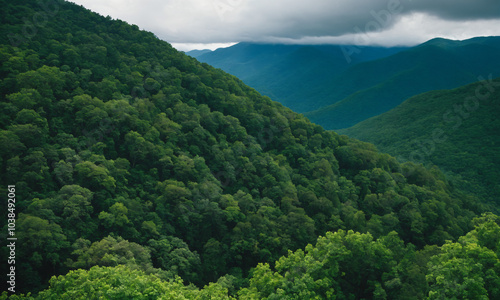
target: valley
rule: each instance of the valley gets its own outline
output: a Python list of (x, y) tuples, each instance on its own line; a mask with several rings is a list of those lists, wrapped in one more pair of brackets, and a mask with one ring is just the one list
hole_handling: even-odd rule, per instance
[[(463, 41), (456, 41), (437, 38), (411, 48), (391, 48), (369, 47), (348, 51), (348, 46), (342, 45), (320, 46), (301, 46), (240, 44), (199, 55), (196, 59), (210, 64), (236, 76), (262, 93), (269, 96), (295, 111), (302, 113), (313, 122), (327, 129), (337, 130), (353, 126), (362, 121), (385, 112), (397, 106), (410, 97), (432, 90), (455, 88), (476, 81), (479, 76), (500, 76), (500, 37), (481, 37)], [(354, 53), (347, 57), (344, 53)]]

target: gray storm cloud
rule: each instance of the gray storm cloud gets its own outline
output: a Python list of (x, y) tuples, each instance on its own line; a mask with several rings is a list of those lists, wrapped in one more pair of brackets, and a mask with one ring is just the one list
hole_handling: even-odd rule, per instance
[(420, 0), (422, 1), (413, 0), (408, 3), (409, 10), (414, 11), (425, 12), (444, 19), (455, 20), (462, 20), (462, 21), (478, 19), (496, 19), (500, 18), (500, 1), (496, 0), (476, 0), (472, 1), (468, 0)]
[[(470, 33), (480, 35), (500, 35), (500, 26), (494, 29), (490, 26), (500, 25), (500, 0), (313, 0), (304, 1), (286, 0), (137, 0), (74, 0), (74, 1), (102, 14), (126, 20), (131, 23), (138, 24), (141, 28), (152, 31), (161, 38), (173, 43), (219, 43), (245, 41), (263, 41), (267, 42), (278, 41), (345, 41), (347, 36), (385, 32), (396, 32), (400, 35), (404, 35), (404, 29), (394, 27), (403, 27), (410, 23), (414, 25), (417, 19), (425, 23), (420, 27), (416, 26), (406, 33), (416, 37), (425, 35), (421, 32), (415, 32), (419, 27), (423, 30), (433, 26), (428, 22), (434, 22), (453, 32), (460, 30), (465, 33), (466, 28), (460, 29), (461, 23), (481, 31), (480, 22), (490, 22), (484, 32)], [(385, 38), (378, 34), (382, 41)], [(447, 27), (442, 21), (447, 21)], [(446, 31), (440, 34), (446, 36)]]

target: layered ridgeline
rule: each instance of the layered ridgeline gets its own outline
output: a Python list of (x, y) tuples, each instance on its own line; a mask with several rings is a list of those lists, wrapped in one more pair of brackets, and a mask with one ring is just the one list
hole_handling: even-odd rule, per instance
[(352, 93), (346, 96), (332, 97), (333, 101), (339, 101), (315, 111), (306, 114), (312, 121), (323, 126), (328, 129), (337, 129), (350, 127), (359, 122), (387, 111), (395, 107), (410, 97), (425, 92), (433, 90), (455, 88), (476, 81), (479, 75), (491, 74), (495, 77), (500, 75), (500, 37), (482, 37), (463, 41), (456, 41), (441, 39), (435, 39), (387, 58), (358, 65), (341, 74), (330, 90), (334, 96), (339, 87), (355, 84), (347, 90)]
[(480, 195), (484, 199), (498, 206), (500, 202), (500, 121), (498, 117), (500, 113), (500, 79), (493, 79), (491, 75), (480, 77), (482, 81), (452, 90), (433, 91), (410, 98), (397, 107), (390, 111), (362, 122), (350, 128), (340, 131), (350, 136), (373, 143), (382, 151), (387, 152), (403, 159), (426, 164), (435, 164), (442, 168), (453, 180), (455, 184), (466, 191)]
[[(6, 197), (8, 185), (15, 185), (16, 207), (2, 209), (2, 221), (15, 214), (15, 263), (7, 263), (11, 249), (2, 246), (2, 275), (15, 268), (15, 280), (1, 280), (5, 291), (36, 292), (47, 287), (50, 276), (68, 274), (51, 280), (49, 288), (37, 298), (86, 299), (198, 298), (238, 296), (243, 299), (329, 297), (335, 293), (340, 299), (434, 295), (441, 297), (455, 292), (497, 296), (498, 264), (490, 263), (497, 257), (497, 218), (490, 214), (471, 222), (483, 209), (477, 199), (454, 191), (437, 168), (426, 169), (413, 163), (400, 164), (390, 155), (378, 153), (373, 145), (352, 140), (327, 131), (243, 84), (236, 78), (176, 51), (167, 43), (124, 22), (103, 17), (74, 4), (58, 1), (49, 2), (27, 1), (2, 1), (0, 92), (1, 97), (0, 142), (0, 193)], [(455, 240), (475, 228), (460, 244), (449, 243), (439, 247), (447, 240)], [(0, 232), (6, 242), (7, 221)]]
[(381, 48), (350, 46), (297, 46), (240, 44), (198, 56), (199, 60), (209, 63), (239, 77), (246, 83), (295, 111), (305, 114), (311, 121), (328, 129), (338, 129), (350, 127), (361, 121), (392, 109), (410, 97), (430, 90), (455, 88), (476, 81), (478, 76), (491, 73), (495, 77), (500, 75), (500, 37), (482, 37), (461, 41), (455, 41), (443, 39), (434, 39), (423, 44), (409, 49), (399, 48)]
[(187, 52), (191, 56), (234, 75), (261, 93), (270, 97), (297, 112), (302, 113), (317, 109), (332, 103), (331, 91), (327, 87), (333, 83), (337, 76), (350, 67), (361, 62), (387, 57), (406, 48), (361, 47), (330, 45), (299, 45), (265, 44), (243, 42), (230, 47), (218, 49), (212, 52), (204, 53), (197, 51)]

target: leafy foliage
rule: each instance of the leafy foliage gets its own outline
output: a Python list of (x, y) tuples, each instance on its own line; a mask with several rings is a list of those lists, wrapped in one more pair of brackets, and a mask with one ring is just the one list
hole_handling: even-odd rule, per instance
[[(442, 244), (472, 230), (471, 219), (483, 210), (477, 200), (452, 189), (438, 170), (410, 164), (400, 164), (391, 156), (378, 153), (373, 145), (349, 139), (310, 123), (306, 118), (259, 94), (234, 77), (182, 54), (154, 36), (124, 22), (103, 17), (68, 2), (54, 2), (46, 23), (29, 36), (23, 34), (25, 19), (44, 9), (33, 0), (1, 2), (6, 22), (0, 29), (0, 89), (2, 113), (0, 121), (0, 185), (16, 184), (17, 236), (23, 243), (18, 252), (18, 292), (40, 292), (39, 298), (63, 297), (156, 298), (161, 291), (165, 297), (228, 297), (257, 279), (246, 280), (252, 269), (260, 263), (272, 263), (290, 251), (303, 248), (329, 231), (356, 255), (366, 252), (390, 262), (387, 241), (396, 231), (401, 240), (421, 248), (428, 244)], [(382, 265), (376, 260), (360, 261), (359, 257), (344, 252), (341, 247), (342, 262), (354, 271), (349, 280), (367, 287), (366, 292), (383, 296), (385, 288), (377, 280), (395, 264)], [(326, 281), (314, 283), (323, 295), (330, 289)], [(360, 277), (361, 266), (372, 268), (369, 278)], [(348, 294), (355, 288), (339, 280), (339, 284)], [(278, 267), (285, 271), (291, 264), (284, 258)], [(311, 283), (309, 277), (296, 274), (306, 284)], [(13, 46), (12, 36), (20, 43)]]
[(250, 286), (239, 291), (240, 299), (424, 299), (494, 299), (498, 297), (499, 289), (500, 261), (498, 257), (497, 244), (493, 249), (481, 245), (486, 239), (477, 237), (479, 232), (495, 235), (499, 234), (498, 217), (486, 214), (482, 218), (478, 218), (476, 228), (456, 242), (448, 242), (441, 247), (429, 247), (416, 251), (413, 245), (405, 245), (394, 231), (375, 240), (370, 234), (340, 231), (319, 238), (315, 246), (309, 245), (304, 250), (298, 250), (280, 258), (275, 264), (275, 271), (267, 264), (259, 264), (255, 269), (250, 280)]
[(228, 296), (227, 288), (220, 285), (212, 284), (201, 291), (192, 286), (185, 286), (180, 278), (170, 281), (163, 281), (154, 275), (148, 275), (141, 271), (131, 269), (125, 266), (121, 265), (114, 267), (94, 267), (89, 270), (83, 270), (81, 269), (69, 272), (66, 276), (53, 277), (50, 281), (50, 288), (41, 292), (35, 297), (29, 295), (13, 296), (9, 299), (118, 299), (180, 299), (234, 299)]
[[(229, 294), (233, 291), (237, 299), (496, 299), (500, 292), (500, 272), (499, 247), (500, 233), (499, 218), (491, 213), (475, 219), (476, 228), (460, 238), (458, 242), (449, 241), (440, 247), (431, 246), (418, 250), (411, 244), (406, 245), (394, 231), (375, 240), (372, 235), (340, 230), (335, 233), (328, 232), (325, 237), (319, 237), (315, 245), (306, 245), (305, 250), (290, 251), (271, 265), (263, 262), (252, 270), (248, 287), (234, 290), (234, 276), (221, 277), (217, 282), (199, 289), (191, 285), (184, 285), (179, 277), (166, 281), (157, 276), (122, 265), (111, 267), (93, 267), (89, 270), (77, 270), (50, 280), (50, 287), (34, 297), (30, 295), (11, 296), (10, 299), (78, 299), (103, 297), (108, 299), (234, 299)], [(5, 292), (0, 299), (7, 299)]]

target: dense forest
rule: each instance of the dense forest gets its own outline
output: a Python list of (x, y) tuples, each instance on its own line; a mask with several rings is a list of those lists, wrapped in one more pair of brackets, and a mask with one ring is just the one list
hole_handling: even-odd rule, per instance
[(404, 160), (418, 161), (424, 164), (434, 164), (440, 167), (452, 181), (455, 185), (468, 192), (478, 195), (485, 201), (491, 203), (493, 207), (497, 207), (500, 202), (500, 169), (500, 121), (498, 117), (500, 113), (500, 78), (494, 79), (491, 74), (478, 77), (482, 81), (452, 90), (444, 90), (428, 92), (411, 98), (392, 110), (388, 112), (360, 123), (341, 132), (356, 138), (373, 143), (381, 150)]
[[(240, 80), (173, 49), (167, 42), (122, 21), (101, 16), (65, 1), (2, 0), (0, 46), (0, 169), (0, 193), (6, 197), (9, 185), (15, 185), (15, 208), (1, 210), (4, 221), (10, 213), (16, 213), (15, 294), (4, 279), (1, 299), (263, 299), (423, 299), (499, 297), (500, 220), (478, 198), (453, 188), (438, 168), (398, 162), (395, 158), (378, 152), (375, 146), (327, 131), (243, 84)], [(3, 246), (0, 255), (3, 274), (8, 274), (9, 247)], [(1, 240), (7, 241), (8, 224), (2, 223)]]

